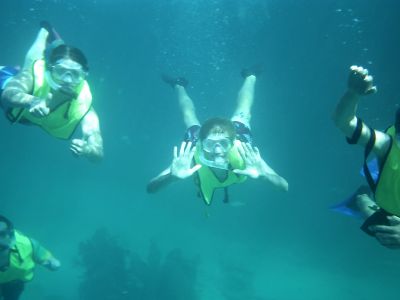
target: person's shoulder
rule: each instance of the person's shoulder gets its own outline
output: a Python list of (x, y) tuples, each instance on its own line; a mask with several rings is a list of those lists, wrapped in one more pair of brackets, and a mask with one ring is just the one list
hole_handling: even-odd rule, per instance
[(15, 244), (17, 248), (25, 246), (32, 246), (31, 238), (26, 235), (20, 231), (18, 230), (14, 230)]
[(375, 137), (374, 149), (376, 153), (377, 153), (379, 157), (384, 157), (390, 149), (391, 145), (393, 145), (392, 141), (393, 141), (391, 134), (378, 130), (374, 129)]

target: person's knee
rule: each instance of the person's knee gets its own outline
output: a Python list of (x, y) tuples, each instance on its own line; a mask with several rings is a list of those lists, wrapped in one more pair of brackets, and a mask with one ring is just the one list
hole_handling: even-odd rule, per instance
[(250, 125), (251, 115), (248, 111), (248, 113), (246, 113), (242, 111), (241, 112), (237, 112), (231, 117), (231, 121), (235, 123), (236, 122), (241, 124), (245, 127), (246, 127), (250, 129)]

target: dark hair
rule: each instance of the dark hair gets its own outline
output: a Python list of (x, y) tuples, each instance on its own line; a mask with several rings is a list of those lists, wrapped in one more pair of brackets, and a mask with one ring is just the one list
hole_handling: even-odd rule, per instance
[(229, 136), (229, 137), (232, 141), (235, 139), (236, 133), (235, 128), (233, 124), (230, 120), (223, 118), (218, 117), (214, 117), (209, 119), (202, 125), (199, 133), (199, 137), (200, 141), (202, 141), (207, 138), (207, 136), (211, 133), (227, 132)]
[(4, 222), (7, 226), (7, 230), (10, 232), (14, 230), (14, 228), (13, 224), (9, 219), (2, 215), (0, 215), (0, 222)]
[(63, 58), (69, 58), (74, 61), (78, 63), (82, 66), (83, 70), (87, 72), (89, 70), (88, 65), (87, 59), (86, 58), (82, 51), (77, 48), (63, 44), (61, 44), (53, 49), (50, 54), (49, 56), (48, 65), (53, 65), (59, 60)]

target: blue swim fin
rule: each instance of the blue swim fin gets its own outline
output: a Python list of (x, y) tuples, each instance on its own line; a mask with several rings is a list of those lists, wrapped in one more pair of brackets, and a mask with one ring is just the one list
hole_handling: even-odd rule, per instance
[(0, 92), (4, 87), (6, 83), (7, 83), (9, 79), (18, 73), (20, 71), (16, 68), (7, 66), (0, 66)]
[[(379, 167), (378, 162), (376, 158), (373, 159), (367, 162), (367, 165), (373, 179), (375, 183), (377, 182), (379, 175)], [(364, 178), (365, 176), (365, 174), (363, 168), (361, 168), (360, 173)]]
[(350, 196), (343, 201), (337, 204), (335, 204), (329, 207), (330, 210), (352, 217), (358, 218), (362, 218), (362, 215), (357, 205), (356, 200), (356, 196), (362, 194), (370, 194), (370, 190), (368, 186), (366, 185), (362, 185)]

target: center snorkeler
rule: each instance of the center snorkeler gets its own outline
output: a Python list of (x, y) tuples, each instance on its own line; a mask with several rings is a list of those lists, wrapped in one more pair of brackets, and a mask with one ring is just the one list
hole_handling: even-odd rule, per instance
[(195, 181), (202, 199), (209, 206), (212, 202), (215, 189), (224, 189), (225, 193), (224, 202), (228, 202), (227, 188), (236, 183), (243, 183), (248, 177), (255, 178), (262, 178), (273, 185), (285, 191), (289, 190), (287, 180), (280, 176), (263, 160), (257, 147), (252, 146), (252, 140), (250, 128), (251, 110), (253, 104), (256, 79), (261, 71), (259, 67), (247, 68), (241, 72), (244, 81), (238, 95), (236, 110), (231, 119), (217, 118), (208, 119), (202, 126), (198, 120), (193, 102), (186, 92), (188, 81), (184, 78), (172, 78), (168, 76), (163, 76), (163, 80), (174, 88), (176, 92), (187, 130), (183, 141), (178, 152), (178, 147), (174, 146), (174, 156), (170, 166), (149, 182), (146, 190), (150, 193), (154, 193), (172, 182), (189, 177), (195, 174)]

